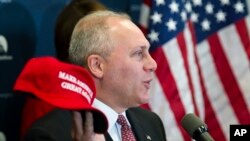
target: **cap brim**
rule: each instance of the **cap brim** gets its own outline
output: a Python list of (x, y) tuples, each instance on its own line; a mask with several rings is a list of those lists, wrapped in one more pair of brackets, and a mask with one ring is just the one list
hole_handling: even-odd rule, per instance
[[(96, 109), (90, 109), (90, 110), (93, 115), (93, 116), (94, 132), (99, 134), (103, 134), (107, 132), (108, 126), (108, 122), (106, 117), (100, 110)], [(85, 118), (85, 112), (83, 111), (81, 113), (83, 118), (84, 116)]]

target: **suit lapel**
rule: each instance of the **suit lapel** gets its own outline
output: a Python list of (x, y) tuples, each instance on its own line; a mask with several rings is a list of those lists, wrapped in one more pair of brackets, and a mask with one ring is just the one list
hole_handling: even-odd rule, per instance
[[(136, 137), (137, 141), (151, 141), (151, 137), (147, 133), (141, 125), (141, 123), (139, 119), (138, 120), (134, 113), (133, 112), (132, 110), (127, 110), (126, 113), (128, 119), (132, 127), (132, 129)], [(106, 133), (104, 134), (106, 141), (113, 141), (111, 137), (108, 133)]]
[(108, 132), (104, 134), (105, 138), (105, 141), (113, 141), (111, 137)]
[(137, 141), (149, 141), (151, 140), (150, 136), (146, 133), (142, 127), (140, 121), (133, 115), (135, 114), (130, 113), (133, 111), (127, 110), (126, 114), (129, 121), (132, 127), (134, 133), (137, 139)]

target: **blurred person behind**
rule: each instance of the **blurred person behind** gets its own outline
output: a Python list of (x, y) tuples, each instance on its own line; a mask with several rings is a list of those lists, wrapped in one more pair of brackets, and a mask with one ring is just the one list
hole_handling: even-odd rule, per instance
[(105, 6), (96, 0), (72, 0), (61, 12), (58, 17), (56, 21), (55, 29), (54, 33), (54, 37), (56, 52), (56, 56), (59, 60), (66, 61), (68, 60), (68, 51), (70, 39), (74, 28), (79, 19), (80, 19), (86, 15), (94, 11), (101, 10), (105, 10), (106, 8)]

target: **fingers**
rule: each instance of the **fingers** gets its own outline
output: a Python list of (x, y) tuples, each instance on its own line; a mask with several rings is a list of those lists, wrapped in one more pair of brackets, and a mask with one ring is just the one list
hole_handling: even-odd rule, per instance
[(93, 120), (93, 116), (91, 112), (90, 111), (86, 111), (85, 114), (85, 121), (84, 125), (83, 130), (85, 133), (93, 134), (94, 132)]
[(85, 114), (85, 121), (82, 120), (84, 119), (81, 114), (81, 113), (77, 111), (74, 111), (72, 112), (73, 116), (73, 126), (72, 133), (73, 141), (105, 141), (105, 139), (104, 135), (100, 134), (95, 134), (94, 131), (94, 125), (93, 123), (94, 121), (92, 113), (90, 111), (86, 111)]
[(81, 113), (77, 111), (73, 111), (72, 113), (73, 121), (73, 125), (71, 134), (73, 139), (73, 141), (82, 141), (83, 133), (83, 123)]
[(89, 135), (89, 139), (91, 139), (88, 141), (105, 141), (105, 138), (103, 134), (95, 134), (94, 131), (94, 123), (93, 114), (91, 112), (87, 111), (85, 114), (86, 118), (85, 122), (85, 126), (84, 131), (85, 129), (85, 134), (88, 134)]

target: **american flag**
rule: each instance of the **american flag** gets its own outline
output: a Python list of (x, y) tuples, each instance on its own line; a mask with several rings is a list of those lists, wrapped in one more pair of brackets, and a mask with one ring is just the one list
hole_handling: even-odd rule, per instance
[(150, 102), (146, 106), (159, 115), (163, 121), (166, 131), (168, 141), (189, 141), (191, 139), (181, 126), (180, 122), (184, 115), (188, 113), (194, 113), (200, 117), (208, 126), (209, 132), (214, 139), (218, 141), (229, 141), (229, 125), (234, 124), (250, 124), (250, 27), (250, 18), (248, 14), (249, 9), (248, 7), (250, 0), (152, 0), (144, 0), (141, 11), (140, 26), (151, 44), (151, 54), (159, 66), (154, 74), (155, 78), (150, 92), (152, 96)]

